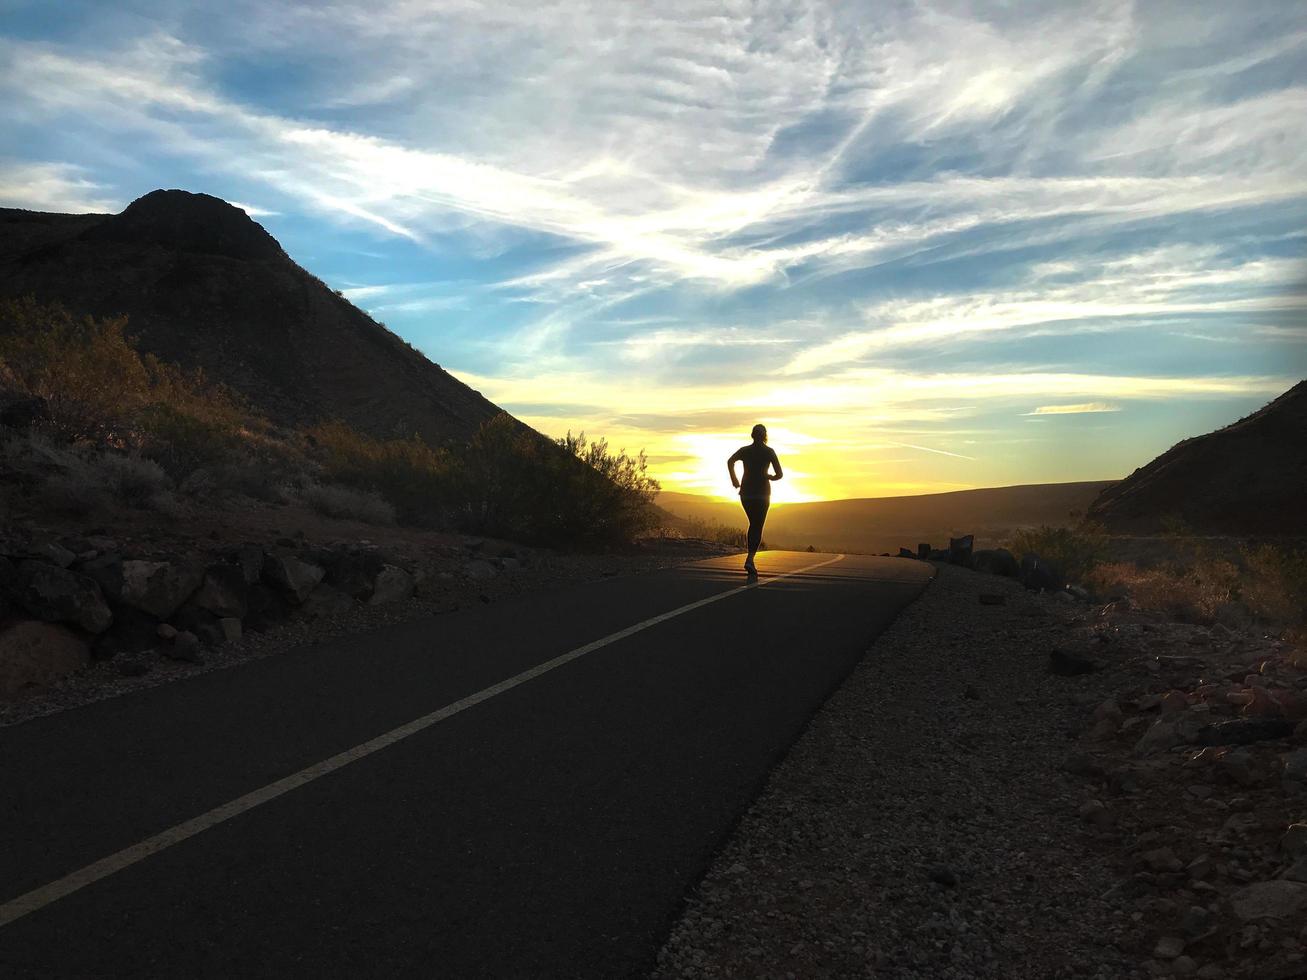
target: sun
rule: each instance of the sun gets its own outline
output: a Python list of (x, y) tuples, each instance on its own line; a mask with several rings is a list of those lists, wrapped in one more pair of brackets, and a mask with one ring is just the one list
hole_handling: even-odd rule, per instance
[[(673, 436), (675, 462), (655, 474), (665, 490), (690, 493), (722, 500), (735, 500), (738, 494), (731, 485), (725, 462), (747, 440), (734, 433), (682, 433)], [(802, 468), (803, 447), (818, 440), (781, 430), (769, 430), (769, 443), (776, 449), (784, 471), (784, 479), (772, 482), (772, 502), (778, 504), (807, 502), (824, 498), (809, 491), (811, 476)]]

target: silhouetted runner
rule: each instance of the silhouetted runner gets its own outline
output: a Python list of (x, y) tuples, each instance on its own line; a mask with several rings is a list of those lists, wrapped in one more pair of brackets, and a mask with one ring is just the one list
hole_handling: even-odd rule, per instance
[[(783, 478), (783, 472), (775, 452), (767, 446), (767, 431), (764, 425), (756, 424), (751, 431), (752, 443), (741, 448), (728, 459), (728, 468), (733, 486), (739, 489), (742, 504), (749, 521), (747, 539), (748, 553), (744, 567), (749, 576), (756, 576), (755, 555), (761, 543), (763, 527), (770, 504), (770, 481)], [(737, 479), (735, 469), (736, 461), (743, 462), (743, 479)], [(768, 472), (768, 467), (774, 467), (774, 474)]]

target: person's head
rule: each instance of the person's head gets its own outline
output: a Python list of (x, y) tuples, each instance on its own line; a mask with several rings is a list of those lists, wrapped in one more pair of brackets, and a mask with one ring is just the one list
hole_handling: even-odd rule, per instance
[(767, 431), (765, 426), (761, 424), (756, 424), (751, 431), (751, 437), (754, 442), (764, 444), (767, 442)]

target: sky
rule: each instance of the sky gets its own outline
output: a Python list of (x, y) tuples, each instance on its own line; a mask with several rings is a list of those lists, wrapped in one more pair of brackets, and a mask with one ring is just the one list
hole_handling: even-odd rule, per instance
[(776, 501), (895, 495), (1015, 484), (1122, 478), (1180, 440), (1245, 416), (1307, 375), (1307, 5), (1290, 1), (998, 3), (600, 2), (77, 2), (0, 0), (0, 205), (50, 211), (114, 211), (159, 186), (207, 192), (237, 204), (265, 226), (293, 258), (504, 409), (553, 437), (576, 430), (647, 457), (664, 489), (729, 496), (724, 460), (761, 420), (786, 469)]

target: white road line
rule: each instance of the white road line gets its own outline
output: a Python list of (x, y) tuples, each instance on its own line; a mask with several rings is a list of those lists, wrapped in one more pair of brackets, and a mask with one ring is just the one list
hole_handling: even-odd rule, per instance
[(800, 569), (744, 585), (673, 609), (570, 651), (405, 724), (347, 750), (219, 806), (29, 892), (0, 906), (0, 928), (9, 924), (76, 891), (215, 826), (403, 740), (461, 712), (611, 644), (673, 618), (756, 587), (776, 582), (844, 559), (842, 554)]

